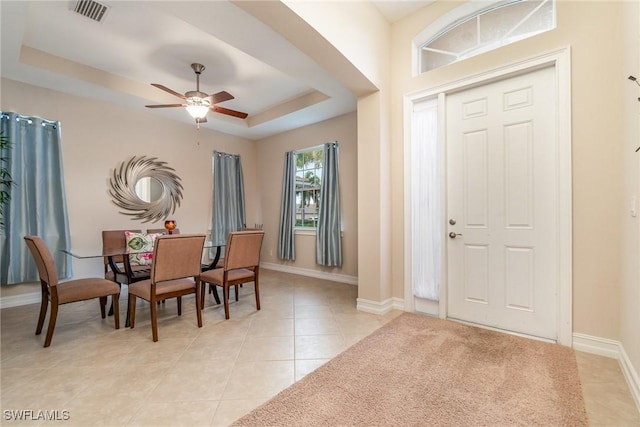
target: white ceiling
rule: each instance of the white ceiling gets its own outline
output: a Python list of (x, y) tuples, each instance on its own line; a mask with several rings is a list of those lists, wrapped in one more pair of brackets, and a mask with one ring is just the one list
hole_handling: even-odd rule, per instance
[(372, 1), (372, 2), (389, 22), (392, 23), (436, 1), (437, 0), (384, 0)]
[[(148, 114), (189, 123), (194, 123), (183, 108), (146, 109), (144, 105), (181, 103), (180, 99), (150, 85), (157, 82), (180, 93), (196, 89), (195, 74), (189, 65), (195, 61), (207, 67), (200, 77), (200, 90), (209, 94), (225, 90), (236, 98), (222, 103), (221, 107), (246, 112), (250, 116), (245, 120), (212, 112), (208, 113), (208, 122), (200, 126), (252, 139), (257, 139), (354, 111), (356, 107), (356, 97), (315, 62), (266, 25), (228, 1), (101, 1), (111, 8), (100, 23), (73, 12), (75, 0), (63, 1), (0, 1), (1, 77), (145, 111)], [(375, 5), (391, 23), (431, 1), (375, 1)]]

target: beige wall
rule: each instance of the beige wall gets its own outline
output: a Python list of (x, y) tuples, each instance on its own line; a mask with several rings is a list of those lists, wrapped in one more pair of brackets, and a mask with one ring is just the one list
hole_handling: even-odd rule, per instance
[[(255, 142), (205, 129), (196, 130), (196, 126), (163, 120), (148, 114), (142, 104), (137, 111), (20, 83), (2, 78), (1, 110), (61, 121), (64, 171), (71, 237), (73, 248), (101, 250), (101, 230), (106, 229), (163, 227), (161, 223), (142, 223), (120, 213), (108, 195), (109, 178), (114, 168), (134, 155), (147, 155), (167, 162), (181, 178), (184, 189), (182, 202), (173, 216), (182, 232), (206, 232), (210, 227), (212, 189), (211, 154), (215, 150), (241, 155), (244, 174), (248, 223), (257, 222), (259, 201), (256, 185), (257, 177)], [(73, 260), (74, 278), (102, 274), (102, 260)], [(24, 291), (11, 287), (2, 287), (2, 295)]]
[[(640, 88), (631, 81), (626, 81), (623, 90), (624, 96), (623, 100), (624, 110), (623, 122), (625, 135), (622, 146), (623, 206), (620, 219), (622, 227), (622, 242), (621, 259), (622, 265), (620, 297), (620, 339), (627, 354), (638, 372), (640, 368), (640, 322), (637, 317), (640, 310), (640, 211), (635, 218), (629, 214), (630, 202), (632, 197), (640, 198), (640, 152), (634, 152), (640, 145), (640, 98)], [(640, 2), (626, 2), (623, 9), (624, 21), (625, 70), (640, 79)], [(636, 209), (640, 209), (640, 200), (638, 200)]]
[[(374, 94), (369, 91), (354, 91), (355, 86), (348, 86), (358, 97), (358, 119), (357, 123), (358, 141), (358, 252), (359, 265), (367, 267), (358, 270), (358, 299), (376, 302), (388, 301), (392, 295), (391, 260), (391, 230), (390, 128), (389, 124), (390, 112), (390, 26), (370, 2), (325, 2), (321, 1), (305, 2), (285, 1), (286, 5), (313, 27), (349, 61), (344, 70), (332, 72), (337, 79), (346, 82), (342, 74), (353, 72), (373, 83), (378, 90)], [(318, 52), (306, 52), (320, 63), (325, 62)]]
[(359, 270), (359, 299), (382, 303), (392, 297), (391, 257), (391, 235), (390, 174), (389, 157), (390, 145), (388, 124), (389, 118), (389, 90), (378, 92), (358, 100), (358, 145), (359, 149), (358, 166), (359, 178), (358, 182), (359, 196), (358, 204), (359, 232), (359, 261), (361, 266), (368, 266)]
[[(358, 275), (357, 218), (357, 152), (356, 113), (352, 113), (257, 141), (256, 156), (260, 160), (257, 165), (257, 174), (260, 178), (258, 184), (265, 234), (262, 261), (286, 265), (292, 267), (335, 273), (354, 277)], [(333, 268), (320, 266), (315, 263), (315, 234), (303, 233), (296, 234), (295, 240), (296, 248), (296, 261), (282, 261), (277, 258), (277, 239), (282, 189), (284, 155), (287, 151), (304, 149), (330, 142), (335, 140), (339, 141), (339, 164), (343, 236), (343, 268)]]

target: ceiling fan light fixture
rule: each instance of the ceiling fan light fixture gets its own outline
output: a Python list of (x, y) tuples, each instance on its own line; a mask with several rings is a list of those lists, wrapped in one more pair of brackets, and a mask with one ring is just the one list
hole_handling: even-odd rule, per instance
[(199, 98), (193, 98), (186, 101), (189, 103), (186, 107), (187, 112), (195, 119), (200, 119), (205, 118), (209, 110), (210, 104), (206, 100)]
[(195, 118), (200, 119), (204, 118), (206, 116), (209, 109), (208, 107), (200, 105), (193, 105), (185, 107), (187, 111), (195, 120)]

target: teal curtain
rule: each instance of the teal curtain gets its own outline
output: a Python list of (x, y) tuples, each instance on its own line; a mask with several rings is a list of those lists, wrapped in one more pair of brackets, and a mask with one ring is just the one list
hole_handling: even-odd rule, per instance
[(233, 231), (238, 231), (244, 228), (246, 221), (243, 176), (240, 156), (214, 151), (213, 156), (213, 199), (212, 232), (212, 241), (213, 245), (226, 245), (226, 241), (229, 233)]
[(61, 127), (59, 122), (24, 116), (13, 112), (0, 112), (0, 130), (3, 136), (9, 138), (10, 146), (0, 152), (0, 157), (7, 160), (3, 162), (15, 183), (11, 188), (9, 203), (5, 206), (3, 222), (5, 227), (0, 228), (0, 285), (34, 281), (39, 281), (38, 271), (23, 239), (25, 235), (38, 235), (45, 241), (53, 256), (58, 275), (62, 279), (72, 277), (72, 269), (67, 257), (61, 250), (70, 247), (70, 238), (65, 191), (61, 144)]
[(282, 193), (278, 239), (278, 258), (285, 260), (295, 260), (295, 238), (294, 234), (295, 218), (295, 206), (296, 202), (295, 189), (295, 152), (291, 151), (285, 153), (284, 172), (283, 176)]
[(339, 149), (337, 142), (324, 144), (323, 174), (321, 185), (319, 200), (318, 217), (318, 223), (316, 237), (316, 263), (325, 266), (342, 266), (341, 225), (340, 197), (339, 184), (339, 164), (338, 159)]

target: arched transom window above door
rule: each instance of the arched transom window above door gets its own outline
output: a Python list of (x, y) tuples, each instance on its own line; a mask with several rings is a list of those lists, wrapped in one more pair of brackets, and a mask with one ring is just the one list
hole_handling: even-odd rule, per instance
[(555, 28), (556, 24), (555, 0), (509, 0), (494, 2), (479, 1), (467, 3), (442, 16), (423, 31), (414, 40), (415, 56), (418, 74), (510, 44)]

